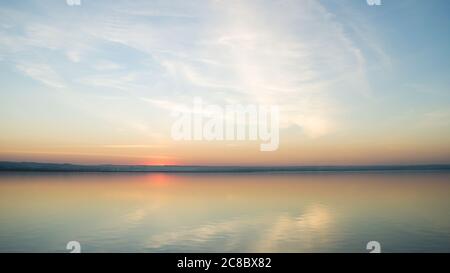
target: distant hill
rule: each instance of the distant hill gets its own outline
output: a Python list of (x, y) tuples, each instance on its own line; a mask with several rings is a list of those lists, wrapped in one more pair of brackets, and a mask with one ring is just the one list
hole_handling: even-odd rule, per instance
[(372, 171), (425, 171), (450, 170), (450, 164), (416, 165), (378, 165), (356, 166), (158, 166), (136, 165), (83, 165), (69, 164), (47, 163), (25, 162), (12, 162), (0, 161), (0, 171), (23, 171), (46, 172), (167, 172), (174, 173), (178, 172), (195, 173), (241, 173), (264, 172), (339, 172), (344, 171), (349, 172)]

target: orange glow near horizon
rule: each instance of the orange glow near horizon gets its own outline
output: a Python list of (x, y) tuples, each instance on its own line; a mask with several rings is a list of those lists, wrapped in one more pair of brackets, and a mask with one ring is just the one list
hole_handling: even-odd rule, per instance
[(168, 166), (179, 165), (177, 161), (173, 160), (165, 159), (160, 159), (156, 160), (151, 160), (143, 161), (142, 163), (138, 163), (138, 165), (153, 166)]

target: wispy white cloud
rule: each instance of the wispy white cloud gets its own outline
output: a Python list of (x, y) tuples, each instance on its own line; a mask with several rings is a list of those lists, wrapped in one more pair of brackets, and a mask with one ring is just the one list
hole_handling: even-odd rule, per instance
[(127, 72), (123, 74), (97, 74), (79, 79), (79, 82), (83, 84), (92, 86), (112, 89), (116, 89), (124, 91), (132, 91), (145, 89), (146, 87), (136, 82), (139, 75), (131, 72)]
[[(90, 71), (72, 74), (73, 82), (96, 88), (106, 88), (133, 92), (133, 96), (148, 98), (165, 110), (185, 103), (187, 98), (198, 96), (219, 103), (253, 103), (276, 104), (281, 107), (284, 128), (294, 125), (302, 127), (308, 137), (317, 137), (331, 133), (339, 121), (335, 114), (347, 106), (341, 105), (340, 96), (350, 90), (359, 90), (351, 95), (365, 94), (370, 90), (366, 74), (367, 61), (362, 51), (345, 32), (342, 25), (326, 8), (316, 1), (283, 1), (279, 3), (264, 1), (216, 1), (194, 2), (178, 1), (156, 2), (138, 1), (133, 3), (123, 2), (94, 3), (90, 9), (82, 9), (93, 16), (83, 16), (76, 14), (77, 21), (61, 21), (61, 17), (52, 16), (43, 23), (34, 16), (28, 19), (22, 19), (24, 35), (9, 34), (0, 39), (0, 43), (13, 49), (15, 43), (30, 48), (40, 48), (59, 52), (75, 65), (88, 63)], [(21, 66), (20, 70), (30, 76), (54, 87), (64, 86), (48, 64), (42, 72)], [(107, 53), (115, 57), (119, 56), (121, 61), (90, 57), (100, 52)], [(370, 38), (371, 45), (380, 54), (385, 55), (375, 39)], [(171, 104), (160, 104), (170, 96)], [(132, 70), (117, 72), (125, 67), (133, 67)], [(140, 58), (123, 58), (135, 55)], [(66, 8), (62, 13), (70, 12)]]
[(16, 65), (17, 69), (26, 75), (37, 81), (38, 81), (50, 87), (59, 88), (63, 88), (66, 86), (63, 80), (49, 65), (40, 63), (20, 63)]

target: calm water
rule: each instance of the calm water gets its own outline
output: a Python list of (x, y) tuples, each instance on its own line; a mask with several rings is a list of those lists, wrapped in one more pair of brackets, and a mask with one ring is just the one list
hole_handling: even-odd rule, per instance
[(450, 172), (410, 173), (374, 173), (253, 174), (111, 174), (79, 173), (66, 174), (6, 173), (0, 174), (0, 252), (66, 252), (65, 247), (68, 241), (75, 240), (81, 243), (83, 252), (365, 252), (366, 243), (373, 240), (380, 241), (383, 252), (450, 252)]

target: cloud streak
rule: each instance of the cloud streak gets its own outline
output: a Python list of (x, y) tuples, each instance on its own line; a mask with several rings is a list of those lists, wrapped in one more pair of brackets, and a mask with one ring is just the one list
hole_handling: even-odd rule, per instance
[(66, 86), (62, 78), (53, 70), (51, 66), (41, 63), (18, 63), (16, 66), (17, 69), (26, 75), (37, 81), (38, 81), (50, 87), (58, 89), (63, 88)]

